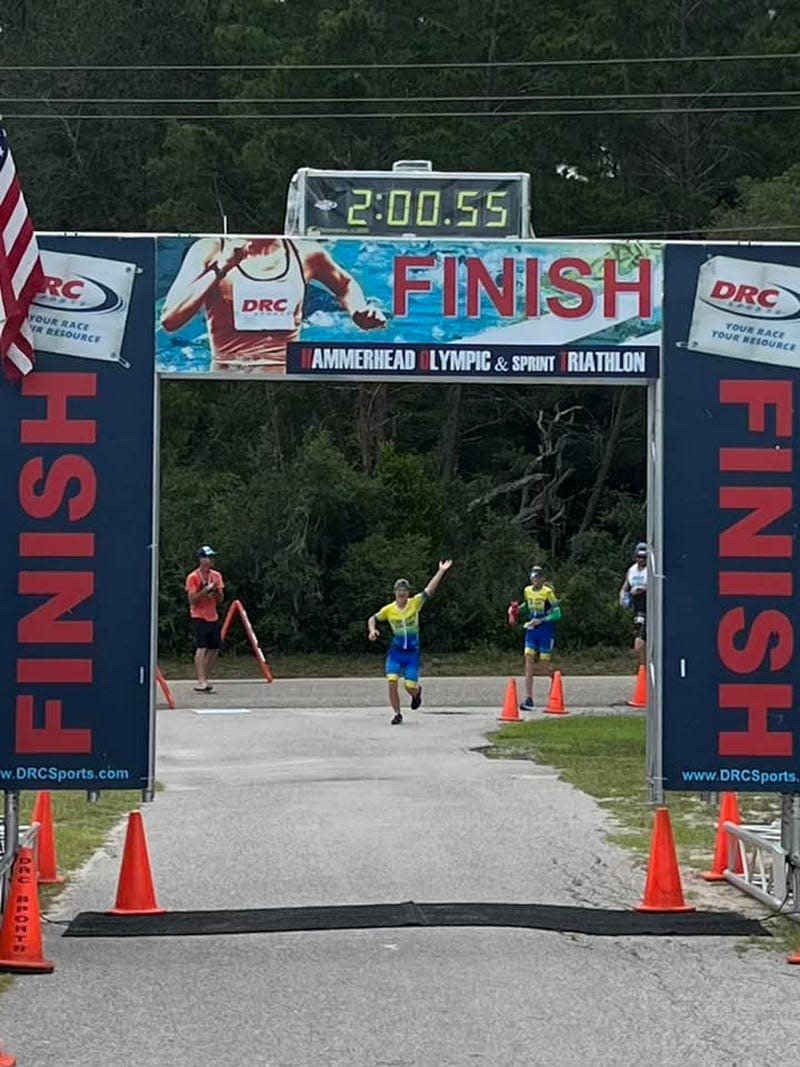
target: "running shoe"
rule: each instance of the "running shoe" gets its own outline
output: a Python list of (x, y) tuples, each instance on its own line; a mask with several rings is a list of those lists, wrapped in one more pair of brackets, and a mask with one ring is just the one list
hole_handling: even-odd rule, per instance
[(402, 724), (403, 720), (402, 714), (398, 711), (391, 720), (391, 725), (395, 725)]
[(420, 707), (422, 700), (422, 688), (420, 685), (417, 692), (412, 698), (410, 704), (411, 710), (416, 710)]
[(532, 698), (525, 698), (519, 707), (519, 711), (529, 711), (534, 709), (534, 704)]

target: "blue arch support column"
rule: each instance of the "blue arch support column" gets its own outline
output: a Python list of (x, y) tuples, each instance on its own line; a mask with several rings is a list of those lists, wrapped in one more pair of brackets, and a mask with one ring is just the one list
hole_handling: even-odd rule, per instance
[(2, 580), (4, 611), (0, 617), (0, 789), (7, 794), (24, 790), (85, 789), (88, 793), (124, 788), (152, 794), (153, 769), (155, 526), (156, 404), (153, 323), (155, 241), (151, 238), (41, 235), (39, 242), (48, 285), (29, 313), (37, 351), (36, 368), (17, 385), (0, 382), (0, 449), (7, 474), (0, 484), (0, 548), (5, 563)]
[(663, 621), (662, 702), (663, 782), (665, 790), (771, 792), (784, 795), (785, 842), (797, 841), (797, 796), (800, 791), (800, 714), (798, 706), (798, 505), (800, 463), (796, 454), (800, 369), (800, 245), (685, 244), (667, 247), (663, 371)]

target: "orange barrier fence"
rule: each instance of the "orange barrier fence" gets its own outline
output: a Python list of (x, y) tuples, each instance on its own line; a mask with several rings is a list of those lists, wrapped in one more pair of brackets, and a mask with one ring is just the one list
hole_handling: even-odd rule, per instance
[(174, 698), (168, 685), (158, 666), (156, 668), (156, 680), (163, 693), (168, 705), (171, 709), (175, 709), (176, 705)]
[(221, 636), (224, 641), (227, 634), (235, 613), (239, 614), (246, 634), (265, 680), (270, 683), (273, 681), (273, 675), (258, 642), (257, 638), (246, 612), (241, 602), (237, 599), (232, 602), (228, 610), (221, 629)]

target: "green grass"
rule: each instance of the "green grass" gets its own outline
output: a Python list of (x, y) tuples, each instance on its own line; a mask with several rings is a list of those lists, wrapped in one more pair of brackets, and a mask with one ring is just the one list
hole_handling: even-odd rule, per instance
[[(644, 867), (648, 858), (654, 808), (647, 802), (645, 779), (645, 719), (643, 715), (616, 715), (611, 716), (591, 716), (510, 723), (489, 735), (490, 746), (484, 751), (491, 758), (529, 759), (558, 768), (561, 778), (594, 798), (611, 815), (615, 827), (608, 838), (632, 852), (637, 862)], [(676, 849), (681, 865), (700, 871), (707, 870), (713, 858), (717, 812), (701, 794), (670, 792), (667, 797)], [(780, 814), (780, 801), (774, 794), (738, 794), (739, 811), (744, 822), (770, 822)], [(771, 929), (775, 936), (770, 945), (784, 951), (796, 951), (800, 946), (800, 929), (790, 920), (771, 920)]]
[[(265, 649), (265, 655), (276, 678), (331, 677), (372, 677), (381, 676), (385, 652), (377, 649), (374, 653), (329, 655), (315, 653), (303, 654), (271, 654)], [(423, 670), (428, 677), (485, 675), (503, 677), (522, 674), (522, 653), (486, 647), (462, 653), (423, 653)], [(558, 653), (552, 664), (566, 675), (635, 674), (636, 665), (631, 653), (614, 648), (599, 647), (580, 651)], [(247, 649), (224, 653), (219, 659), (213, 673), (218, 678), (261, 678), (261, 673), (254, 656)], [(194, 678), (191, 655), (181, 657), (163, 655), (158, 662), (167, 681)]]
[[(105, 841), (110, 830), (124, 815), (138, 807), (141, 801), (141, 794), (136, 791), (110, 790), (102, 793), (97, 803), (88, 803), (85, 791), (52, 791), (51, 802), (58, 873), (68, 877), (63, 885), (42, 885), (39, 890), (40, 907), (43, 914), (63, 890), (69, 879), (69, 874), (78, 870)], [(24, 791), (20, 798), (20, 817), (23, 825), (29, 824), (36, 793)], [(0, 975), (0, 993), (11, 984), (12, 976)], [(109, 899), (108, 906), (112, 906), (114, 901)]]

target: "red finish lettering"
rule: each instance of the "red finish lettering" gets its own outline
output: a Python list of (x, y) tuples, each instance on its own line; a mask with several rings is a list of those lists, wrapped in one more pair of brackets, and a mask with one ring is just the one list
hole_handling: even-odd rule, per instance
[(629, 292), (638, 293), (638, 315), (643, 318), (651, 318), (653, 305), (652, 266), (650, 259), (639, 259), (639, 275), (636, 280), (624, 281), (617, 276), (619, 265), (615, 259), (608, 258), (603, 261), (603, 297), (605, 318), (615, 318), (619, 315), (617, 298), (619, 293)]
[(445, 256), (443, 262), (443, 316), (448, 317), (458, 317), (458, 284), (457, 280), (458, 262), (453, 256)]
[(739, 557), (792, 558), (792, 535), (762, 534), (764, 528), (783, 516), (791, 512), (793, 499), (792, 487), (721, 487), (718, 500), (722, 509), (749, 509), (749, 513), (721, 533), (719, 539), (719, 552), (721, 557)]
[(46, 401), (46, 415), (44, 419), (21, 419), (20, 439), (23, 444), (94, 444), (96, 440), (96, 423), (95, 419), (87, 420), (70, 419), (67, 410), (70, 397), (94, 397), (97, 393), (97, 375), (90, 373), (36, 372), (23, 378), (21, 391), (24, 397), (44, 397)]
[(775, 596), (788, 597), (792, 595), (793, 589), (792, 573), (788, 572), (720, 572), (718, 576), (719, 581), (718, 586), (720, 595), (727, 596)]
[(87, 684), (93, 681), (93, 661), (89, 659), (64, 659), (42, 658), (40, 659), (18, 659), (16, 667), (16, 681), (21, 684)]
[(792, 381), (788, 380), (720, 380), (719, 400), (725, 404), (744, 404), (747, 409), (747, 428), (752, 432), (765, 432), (767, 407), (775, 408), (775, 434), (779, 437), (792, 437), (793, 407)]
[(91, 752), (92, 737), (90, 729), (67, 729), (62, 726), (62, 700), (44, 700), (44, 727), (34, 726), (35, 709), (33, 696), (21, 695), (16, 697), (15, 714), (16, 738), (16, 753), (21, 754), (85, 754)]
[(433, 267), (436, 261), (434, 256), (398, 256), (394, 258), (393, 277), (393, 312), (395, 316), (405, 317), (408, 313), (408, 294), (415, 292), (430, 292), (432, 287), (431, 278), (409, 278), (409, 271)]
[(773, 672), (780, 671), (790, 663), (793, 651), (793, 630), (791, 622), (782, 612), (771, 610), (761, 611), (753, 621), (742, 648), (736, 648), (735, 637), (747, 626), (744, 608), (740, 607), (729, 610), (722, 618), (718, 627), (717, 642), (718, 652), (723, 663), (730, 671), (739, 674), (753, 673), (761, 667), (767, 654), (769, 655), (769, 669)]
[(719, 707), (726, 709), (745, 709), (747, 713), (747, 729), (739, 731), (722, 731), (719, 735), (719, 755), (748, 757), (757, 756), (785, 757), (792, 755), (792, 733), (785, 731), (770, 731), (767, 724), (768, 712), (773, 709), (780, 710), (792, 709), (793, 702), (793, 690), (791, 685), (777, 684), (720, 684), (718, 694)]
[(788, 448), (721, 448), (719, 452), (719, 470), (727, 472), (751, 472), (749, 471), (787, 473), (792, 471), (792, 450)]
[[(65, 454), (55, 459), (46, 476), (42, 457), (35, 457), (24, 463), (19, 476), (19, 501), (26, 514), (32, 518), (41, 519), (51, 518), (56, 513), (63, 502), (70, 484), (73, 480), (77, 482), (76, 491), (68, 500), (67, 512), (70, 521), (77, 521), (87, 516), (92, 510), (96, 501), (96, 478), (94, 469), (89, 460), (79, 455)], [(44, 478), (44, 484), (39, 492), (38, 487)]]
[(48, 595), (48, 599), (21, 619), (18, 624), (18, 642), (25, 644), (90, 643), (93, 639), (93, 621), (65, 620), (61, 617), (92, 596), (94, 589), (94, 572), (35, 572), (21, 571), (18, 576), (18, 592), (23, 595)]
[(20, 533), (19, 538), (19, 555), (23, 558), (47, 557), (52, 558), (68, 558), (93, 557), (95, 553), (94, 533)]
[(539, 301), (540, 297), (539, 282), (539, 264), (537, 259), (530, 258), (525, 260), (525, 313), (527, 318), (537, 318), (540, 313)]
[(485, 292), (491, 302), (502, 317), (513, 317), (515, 309), (515, 260), (509, 257), (503, 258), (502, 275), (502, 282), (498, 285), (482, 261), (474, 256), (466, 259), (467, 287), (467, 316), (471, 318), (479, 318), (481, 314), (481, 289)]
[(590, 276), (592, 272), (590, 265), (583, 259), (571, 257), (563, 257), (553, 261), (548, 270), (548, 277), (552, 285), (563, 292), (578, 297), (578, 304), (565, 304), (556, 296), (547, 297), (545, 302), (552, 313), (562, 318), (576, 318), (588, 315), (594, 305), (594, 295), (591, 287), (565, 273), (572, 270), (583, 276)]

